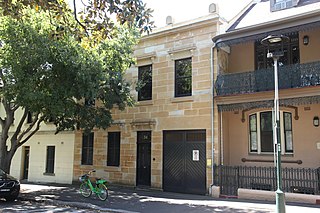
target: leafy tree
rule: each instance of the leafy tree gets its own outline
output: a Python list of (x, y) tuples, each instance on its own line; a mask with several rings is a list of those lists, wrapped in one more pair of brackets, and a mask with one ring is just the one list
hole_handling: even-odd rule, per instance
[[(66, 29), (70, 30), (81, 38), (90, 35), (91, 38), (98, 40), (112, 37), (112, 32), (115, 26), (114, 19), (115, 18), (119, 24), (126, 24), (130, 27), (135, 27), (139, 29), (141, 33), (146, 32), (150, 32), (154, 26), (154, 22), (150, 19), (153, 11), (149, 8), (140, 0), (66, 0), (68, 1), (62, 0), (2, 0), (0, 3), (1, 13), (6, 16), (10, 16), (19, 19), (23, 19), (23, 10), (28, 7), (49, 12), (50, 18), (56, 20), (57, 30), (59, 34), (63, 28), (65, 31)], [(74, 10), (71, 11), (67, 2), (72, 2)], [(76, 22), (71, 23), (69, 17), (72, 16)]]
[[(143, 6), (137, 11), (114, 9), (115, 13), (119, 15), (120, 25), (105, 25), (103, 29), (94, 29), (88, 30), (90, 26), (97, 26), (93, 18), (85, 27), (81, 26), (71, 13), (63, 1), (52, 1), (6, 0), (1, 2), (3, 10), (0, 19), (0, 110), (2, 111), (0, 119), (1, 128), (0, 145), (0, 166), (6, 173), (10, 171), (11, 161), (17, 149), (29, 140), (39, 129), (43, 122), (51, 122), (56, 125), (56, 133), (65, 130), (82, 129), (89, 133), (94, 127), (106, 129), (112, 123), (111, 109), (117, 104), (120, 110), (134, 103), (130, 94), (130, 84), (124, 80), (124, 73), (134, 62), (132, 55), (133, 48), (137, 41), (139, 34), (136, 30), (141, 23), (137, 23), (130, 18), (132, 16), (139, 20), (138, 16), (144, 11)], [(110, 6), (114, 2), (114, 5), (141, 1), (115, 1), (101, 1)], [(33, 116), (32, 121), (26, 125), (27, 117), (31, 112)], [(90, 1), (93, 9), (99, 7), (95, 5), (97, 1)]]

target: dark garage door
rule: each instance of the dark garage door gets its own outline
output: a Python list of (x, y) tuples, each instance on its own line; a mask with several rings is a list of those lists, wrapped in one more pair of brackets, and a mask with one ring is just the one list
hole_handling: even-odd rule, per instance
[(187, 130), (185, 131), (163, 131), (164, 138), (163, 143), (163, 187), (164, 191), (198, 194), (206, 194), (206, 130)]

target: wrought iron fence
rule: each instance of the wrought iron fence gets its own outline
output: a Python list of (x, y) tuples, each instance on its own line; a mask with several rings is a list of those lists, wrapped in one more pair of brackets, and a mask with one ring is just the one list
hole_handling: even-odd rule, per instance
[[(218, 74), (216, 82), (216, 90), (218, 96), (238, 94), (245, 94), (257, 92), (261, 91), (265, 91), (274, 90), (274, 72), (273, 68), (268, 68), (249, 72), (229, 74)], [(313, 63), (297, 64), (290, 65), (284, 66), (280, 66), (278, 74), (279, 76), (279, 89), (296, 88), (312, 86), (320, 85), (320, 62), (311, 62)]]
[[(262, 190), (275, 191), (277, 187), (276, 182), (276, 167), (263, 167), (237, 166), (233, 166), (215, 165), (213, 170), (214, 178), (214, 185), (220, 186), (220, 193), (223, 195), (237, 195), (238, 188), (251, 189)], [(309, 194), (320, 195), (320, 167), (316, 169), (310, 168), (286, 168), (282, 167), (282, 191), (287, 192)]]

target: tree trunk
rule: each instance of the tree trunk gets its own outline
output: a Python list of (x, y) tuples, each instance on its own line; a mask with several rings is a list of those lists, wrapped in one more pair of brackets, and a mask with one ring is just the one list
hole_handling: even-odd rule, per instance
[(8, 135), (4, 135), (3, 132), (0, 138), (0, 169), (1, 169), (7, 173), (10, 173), (11, 162), (14, 154), (17, 149), (17, 147), (11, 147), (11, 149), (9, 152), (7, 149), (7, 143)]
[(6, 150), (6, 146), (2, 147), (4, 143), (1, 143), (0, 146), (1, 147), (0, 150), (1, 150), (0, 155), (0, 168), (7, 173), (10, 173), (11, 161), (13, 157), (13, 154), (12, 154)]

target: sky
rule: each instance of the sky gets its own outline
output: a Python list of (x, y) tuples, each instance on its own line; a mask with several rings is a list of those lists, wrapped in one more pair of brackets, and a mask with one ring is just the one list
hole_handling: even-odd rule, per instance
[(252, 0), (143, 0), (143, 2), (147, 4), (147, 8), (148, 7), (154, 10), (153, 14), (153, 18), (157, 27), (161, 27), (165, 26), (166, 18), (167, 16), (171, 15), (176, 23), (185, 21), (204, 16), (209, 14), (209, 6), (211, 3), (215, 3), (218, 5), (219, 15), (229, 20), (240, 11), (240, 9), (247, 5)]
[[(209, 5), (212, 3), (217, 3), (220, 16), (224, 18), (229, 21), (232, 18), (245, 6), (253, 0), (141, 0), (150, 8), (154, 10), (153, 15), (153, 19), (155, 22), (156, 27), (162, 27), (166, 25), (166, 16), (172, 16), (175, 23), (186, 21), (196, 18), (208, 15), (209, 13)], [(70, 4), (73, 1), (68, 0)], [(76, 0), (80, 3), (82, 1)]]

